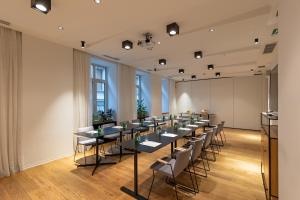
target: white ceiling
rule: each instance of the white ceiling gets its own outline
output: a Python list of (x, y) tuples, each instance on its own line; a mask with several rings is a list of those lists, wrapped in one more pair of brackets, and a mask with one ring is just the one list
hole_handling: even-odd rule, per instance
[[(100, 5), (96, 5), (93, 0), (52, 0), (52, 9), (46, 16), (30, 8), (30, 0), (0, 0), (0, 19), (11, 23), (11, 27), (31, 35), (68, 46), (80, 49), (80, 40), (85, 40), (89, 46), (84, 50), (100, 57), (107, 55), (118, 58), (122, 63), (146, 70), (156, 67), (160, 71), (154, 72), (177, 80), (190, 79), (191, 74), (196, 74), (198, 78), (213, 78), (216, 71), (221, 72), (223, 76), (243, 76), (252, 74), (258, 71), (257, 66), (264, 65), (268, 67), (273, 63), (277, 55), (277, 47), (273, 54), (262, 55), (265, 44), (275, 42), (279, 38), (271, 36), (271, 32), (277, 25), (275, 16), (276, 12), (276, 6), (273, 0), (190, 0), (154, 0), (150, 1), (142, 0), (103, 0)], [(136, 45), (137, 41), (142, 39), (145, 32), (153, 33), (154, 41), (162, 43), (156, 46), (151, 52)], [(175, 37), (169, 37), (166, 32), (166, 25), (176, 21), (180, 27), (180, 35)], [(121, 42), (127, 39), (134, 41), (134, 48), (128, 51), (121, 48)], [(204, 58), (200, 60), (193, 59), (193, 51), (202, 50), (204, 54)], [(167, 66), (158, 66), (158, 58), (167, 58)], [(216, 68), (212, 71), (207, 71), (207, 64), (214, 64)], [(178, 74), (178, 68), (184, 68), (186, 72), (184, 76)], [(258, 36), (262, 42), (258, 45), (254, 45), (254, 40)], [(60, 25), (64, 27), (63, 31), (57, 30)], [(210, 32), (209, 28), (214, 28), (215, 32)], [(255, 72), (249, 70), (255, 68)]]

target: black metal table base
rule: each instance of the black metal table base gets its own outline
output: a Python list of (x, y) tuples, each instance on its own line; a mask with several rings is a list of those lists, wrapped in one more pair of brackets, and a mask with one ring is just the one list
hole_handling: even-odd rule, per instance
[(93, 176), (95, 172), (98, 167), (102, 165), (109, 165), (118, 163), (109, 158), (105, 158), (101, 157), (100, 160), (98, 157), (98, 162), (96, 162), (97, 157), (96, 155), (86, 156), (86, 164), (85, 162), (85, 158), (82, 158), (76, 161), (76, 162), (77, 167), (85, 167), (94, 166), (92, 173)]
[(133, 191), (129, 189), (126, 187), (122, 186), (120, 189), (120, 190), (129, 195), (138, 200), (147, 200), (147, 198), (139, 194), (137, 194)]

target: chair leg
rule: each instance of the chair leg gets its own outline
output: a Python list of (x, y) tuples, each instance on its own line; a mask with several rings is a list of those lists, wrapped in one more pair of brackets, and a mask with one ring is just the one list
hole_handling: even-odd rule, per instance
[(178, 200), (177, 186), (176, 180), (174, 174), (173, 169), (171, 169), (174, 183), (175, 188), (176, 198)]
[[(190, 175), (191, 180), (194, 192), (195, 196), (196, 195), (196, 191), (194, 183), (190, 169), (190, 166), (188, 166), (188, 171)], [(196, 181), (197, 183), (197, 178)]]
[(192, 165), (194, 173), (195, 180), (197, 189), (197, 194), (199, 191), (199, 187), (197, 179), (197, 176), (194, 164), (194, 162), (192, 162)]
[(73, 159), (75, 163), (76, 156), (78, 149), (78, 143), (75, 148), (74, 157)]
[(86, 150), (84, 145), (84, 153), (85, 165), (86, 163), (86, 156), (85, 152)]
[(223, 136), (224, 134), (225, 142), (227, 142), (226, 136), (224, 130), (222, 130)]
[(155, 173), (153, 169), (153, 176), (152, 181), (149, 192), (148, 196), (148, 200), (149, 200), (152, 189), (155, 178)]

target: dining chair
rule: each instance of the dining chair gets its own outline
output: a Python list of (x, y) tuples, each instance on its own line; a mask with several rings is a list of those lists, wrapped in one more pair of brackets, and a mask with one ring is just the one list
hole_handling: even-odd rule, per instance
[[(214, 132), (216, 131), (216, 128), (212, 128), (211, 130), (205, 132), (204, 137), (205, 135), (205, 137), (202, 149), (202, 155), (201, 155), (203, 159), (207, 161), (207, 167), (208, 165), (207, 171), (210, 171), (210, 168), (209, 161), (216, 161), (216, 157), (215, 152), (212, 145), (211, 145)], [(209, 159), (208, 158), (207, 154), (209, 153), (209, 152), (213, 154), (213, 160)]]
[(221, 129), (221, 131), (224, 137), (226, 143), (227, 141), (226, 136), (224, 130), (225, 121), (221, 121), (221, 126), (222, 124)]
[[(96, 139), (94, 138), (88, 138), (80, 136), (77, 136), (76, 139), (76, 145), (74, 154), (74, 158), (73, 159), (75, 163), (76, 156), (78, 149), (79, 146), (82, 146), (83, 148), (85, 163), (86, 165), (86, 151), (87, 147), (92, 147), (96, 146)], [(77, 131), (78, 133), (92, 131), (94, 130), (93, 126), (88, 126), (90, 127), (82, 127), (77, 129)], [(104, 148), (102, 144), (104, 143), (104, 141), (100, 139), (98, 139), (98, 145), (101, 145), (100, 152), (101, 150), (101, 149), (104, 150), (103, 148)], [(97, 153), (99, 152), (94, 152)]]
[[(194, 147), (193, 148), (191, 159), (191, 163), (192, 163), (195, 176), (207, 177), (207, 170), (203, 159), (201, 155), (202, 155), (203, 147), (206, 135), (204, 135), (198, 138), (191, 138), (187, 145), (191, 145), (190, 144)], [(199, 172), (194, 169), (200, 169), (205, 171), (205, 175), (198, 173)], [(203, 166), (203, 168), (196, 164), (200, 164), (198, 163), (201, 162)]]
[(188, 169), (195, 194), (196, 194), (196, 190), (194, 184), (194, 183), (190, 169), (190, 160), (192, 148), (192, 146), (191, 146), (187, 149), (186, 149), (179, 151), (176, 155), (176, 159), (172, 158), (168, 158), (167, 160), (159, 159), (150, 167), (152, 169), (153, 173), (152, 181), (149, 192), (148, 197), (149, 200), (150, 196), (155, 178), (155, 172), (156, 172), (165, 176), (169, 179), (173, 179), (173, 185), (175, 188), (176, 199), (178, 200), (178, 196), (177, 187), (178, 184), (178, 188), (183, 188), (187, 189), (188, 187), (177, 183), (176, 179), (180, 173), (181, 174), (185, 169)]
[[(114, 149), (113, 147), (113, 143), (114, 143), (114, 147), (118, 147), (117, 146), (119, 143), (120, 134), (119, 132), (117, 133), (106, 135), (104, 135), (104, 140), (106, 140), (109, 144), (110, 142), (110, 150), (112, 154)], [(106, 129), (104, 128), (109, 128), (115, 126), (115, 123), (110, 123), (102, 125), (102, 127), (100, 128)]]

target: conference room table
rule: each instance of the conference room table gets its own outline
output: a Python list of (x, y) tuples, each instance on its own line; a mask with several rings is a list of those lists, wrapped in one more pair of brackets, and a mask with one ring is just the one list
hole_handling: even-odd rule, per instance
[(152, 153), (170, 144), (171, 144), (171, 153), (172, 153), (174, 149), (173, 148), (175, 143), (175, 149), (176, 147), (176, 142), (177, 140), (182, 138), (187, 135), (192, 134), (195, 130), (197, 128), (190, 127), (192, 128), (178, 128), (180, 129), (168, 128), (164, 129), (158, 132), (158, 131), (155, 132), (147, 135), (141, 136), (139, 141), (133, 140), (127, 141), (123, 143), (123, 148), (134, 152), (134, 189), (132, 190), (124, 186), (121, 187), (120, 190), (136, 199), (143, 200), (148, 199), (140, 194), (139, 195), (138, 182), (138, 152)]
[[(135, 154), (131, 151), (124, 152), (122, 146), (123, 141), (123, 137), (122, 137), (124, 132), (129, 132), (130, 130), (131, 138), (132, 140), (134, 137), (134, 133), (138, 131), (141, 132), (149, 130), (149, 128), (148, 127), (152, 124), (146, 122), (142, 124), (140, 123), (136, 123), (132, 122), (134, 123), (128, 123), (125, 127), (119, 126), (115, 126), (111, 127), (103, 128), (103, 133), (99, 134), (97, 130), (91, 131), (74, 133), (74, 135), (89, 138), (96, 139), (96, 148), (95, 163), (90, 163), (86, 164), (77, 163), (77, 166), (80, 167), (95, 166), (92, 174), (93, 176), (96, 170), (100, 165), (115, 164), (116, 164), (116, 162), (110, 159), (106, 158), (101, 158), (98, 153), (99, 149), (99, 139), (104, 140), (109, 140), (108, 138), (112, 136), (117, 137), (120, 139), (119, 151), (104, 155), (109, 157), (112, 156), (120, 156), (119, 161), (121, 161), (123, 155)], [(119, 134), (119, 136), (114, 135)]]

